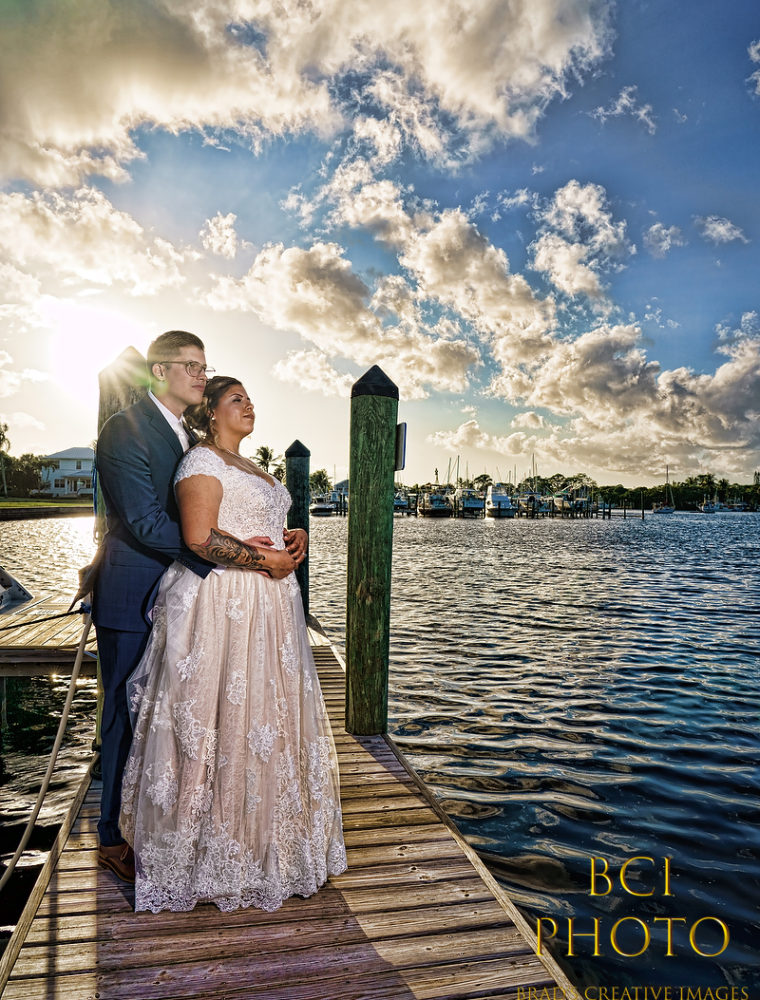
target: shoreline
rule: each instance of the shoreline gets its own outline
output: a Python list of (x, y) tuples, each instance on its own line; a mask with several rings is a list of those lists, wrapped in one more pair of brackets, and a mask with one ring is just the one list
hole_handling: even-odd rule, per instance
[(0, 521), (7, 521), (72, 516), (93, 516), (94, 512), (91, 504), (76, 505), (68, 504), (59, 506), (30, 506), (4, 507), (0, 505)]

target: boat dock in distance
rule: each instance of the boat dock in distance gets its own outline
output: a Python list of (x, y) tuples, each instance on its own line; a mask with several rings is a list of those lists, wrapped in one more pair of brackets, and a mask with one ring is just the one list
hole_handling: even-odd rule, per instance
[(644, 511), (628, 507), (616, 507), (583, 495), (577, 497), (567, 493), (558, 493), (552, 496), (543, 496), (533, 492), (511, 493), (504, 484), (491, 484), (484, 494), (476, 489), (462, 487), (456, 488), (427, 485), (418, 493), (397, 489), (393, 503), (394, 515), (440, 518), (481, 518), (508, 519), (517, 517), (582, 518), (622, 516), (644, 516)]

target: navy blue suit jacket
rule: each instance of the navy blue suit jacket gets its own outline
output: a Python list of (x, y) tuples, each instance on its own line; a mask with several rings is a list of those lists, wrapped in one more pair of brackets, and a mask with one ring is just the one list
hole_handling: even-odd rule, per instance
[(106, 509), (107, 530), (93, 594), (93, 618), (96, 626), (133, 632), (145, 631), (148, 621), (146, 614), (152, 605), (161, 575), (174, 560), (178, 560), (204, 578), (213, 565), (198, 558), (183, 544), (172, 479), (184, 452), (177, 435), (151, 399), (146, 397), (128, 408), (113, 415), (103, 426), (97, 444), (97, 469)]

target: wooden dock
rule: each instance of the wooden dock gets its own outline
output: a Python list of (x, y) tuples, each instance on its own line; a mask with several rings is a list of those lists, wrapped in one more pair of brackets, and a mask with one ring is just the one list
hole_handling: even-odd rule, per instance
[(345, 673), (341, 662), (324, 636), (310, 628), (317, 665), (334, 732), (340, 765), (342, 807), (349, 868), (309, 899), (291, 898), (275, 914), (251, 909), (222, 914), (212, 905), (200, 905), (191, 913), (134, 914), (133, 889), (96, 866), (99, 784), (86, 778), (0, 964), (0, 987), (6, 1000), (235, 1000), (405, 1000), (409, 998), (527, 1000), (529, 987), (552, 996), (572, 995), (572, 986), (549, 956), (536, 957), (532, 930), (474, 852), (459, 835), (387, 737), (353, 737), (344, 730)]
[[(84, 617), (82, 613), (66, 614), (71, 600), (52, 596), (45, 596), (10, 609), (0, 615), (0, 677), (46, 675), (63, 672), (71, 672), (82, 631)], [(97, 664), (95, 630), (91, 629), (79, 676), (95, 676)]]

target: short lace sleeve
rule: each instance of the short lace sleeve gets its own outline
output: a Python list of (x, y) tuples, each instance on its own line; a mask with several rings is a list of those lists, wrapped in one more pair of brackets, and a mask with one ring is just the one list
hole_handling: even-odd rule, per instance
[(175, 485), (183, 479), (196, 475), (202, 475), (211, 476), (221, 481), (225, 466), (224, 460), (206, 447), (198, 446), (188, 450), (180, 463), (174, 478)]

